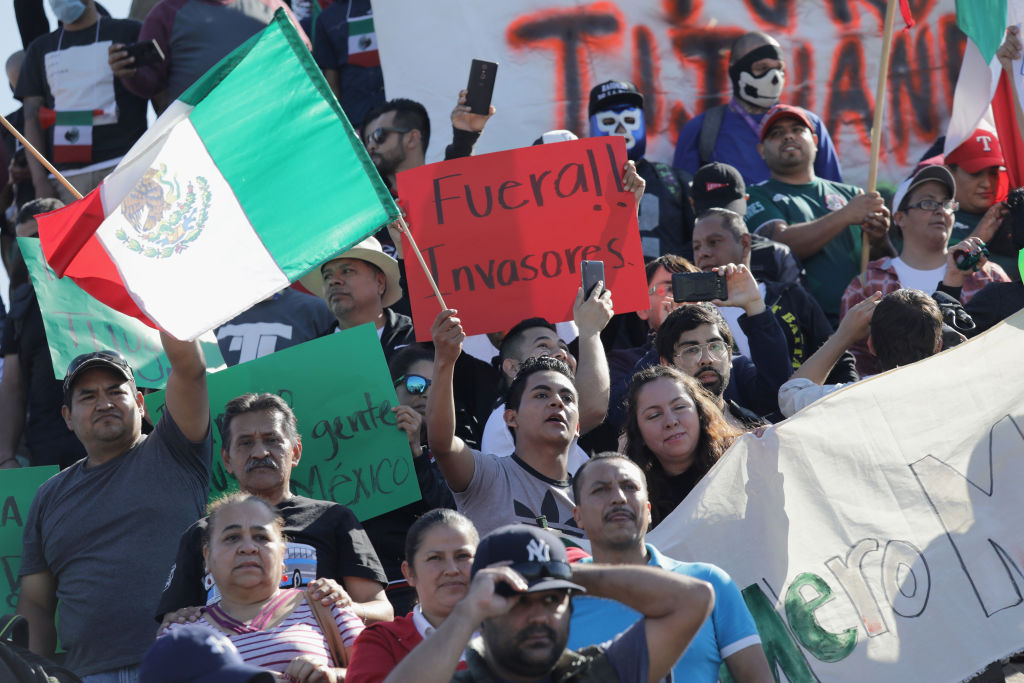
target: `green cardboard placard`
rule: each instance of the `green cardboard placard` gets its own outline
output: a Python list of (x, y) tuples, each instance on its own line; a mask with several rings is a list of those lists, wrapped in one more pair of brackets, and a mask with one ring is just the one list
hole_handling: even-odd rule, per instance
[(5, 598), (0, 608), (0, 613), (14, 613), (16, 607), (18, 594), (18, 577), (21, 559), (23, 530), (34, 495), (41, 484), (59, 471), (57, 465), (36, 467), (7, 469), (0, 470), (0, 486), (2, 505), (0, 513), (0, 563), (3, 573), (3, 582), (0, 586), (0, 592)]
[[(68, 278), (58, 278), (45, 261), (38, 238), (18, 238), (19, 247), (29, 271), (40, 307), (56, 379), (63, 379), (69, 364), (77, 355), (103, 349), (112, 349), (120, 352), (134, 369), (137, 387), (164, 389), (170, 365), (162, 348), (158, 331), (96, 300)], [(208, 369), (215, 372), (227, 367), (213, 333), (207, 333), (200, 338)]]
[[(303, 447), (300, 463), (291, 473), (291, 489), (294, 494), (337, 502), (347, 506), (363, 521), (421, 498), (406, 434), (398, 429), (392, 408), (399, 404), (375, 328), (367, 324), (288, 348), (208, 376), (211, 411), (216, 425), (221, 423), (225, 403), (241, 394), (266, 392), (280, 395), (295, 411)], [(221, 435), (215, 427), (211, 499), (238, 488), (236, 480), (225, 472), (220, 456)], [(147, 410), (156, 422), (162, 414), (165, 395), (162, 391), (146, 396)]]

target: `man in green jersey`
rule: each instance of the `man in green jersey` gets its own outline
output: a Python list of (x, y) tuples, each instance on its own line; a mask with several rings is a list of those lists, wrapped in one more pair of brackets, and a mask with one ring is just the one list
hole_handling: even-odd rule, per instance
[(820, 304), (833, 325), (837, 324), (841, 296), (846, 286), (860, 271), (861, 239), (866, 236), (871, 247), (870, 259), (896, 254), (887, 236), (891, 216), (878, 192), (864, 193), (861, 188), (816, 177), (814, 170), (817, 140), (806, 112), (798, 107), (780, 104), (773, 107), (762, 121), (758, 149), (770, 171), (770, 179), (750, 187), (746, 219), (749, 229), (788, 245), (805, 266), (810, 291)]

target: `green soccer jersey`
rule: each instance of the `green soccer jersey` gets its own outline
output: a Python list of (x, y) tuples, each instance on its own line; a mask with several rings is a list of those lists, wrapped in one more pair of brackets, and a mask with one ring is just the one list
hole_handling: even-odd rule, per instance
[[(747, 225), (753, 232), (770, 221), (781, 220), (790, 225), (809, 222), (845, 206), (850, 198), (863, 192), (860, 188), (815, 177), (809, 184), (791, 184), (771, 179), (748, 188), (749, 197), (746, 218)], [(860, 273), (861, 232), (859, 226), (851, 225), (826, 244), (819, 252), (803, 260), (810, 292), (817, 300), (833, 325), (837, 324), (841, 297), (850, 281)]]

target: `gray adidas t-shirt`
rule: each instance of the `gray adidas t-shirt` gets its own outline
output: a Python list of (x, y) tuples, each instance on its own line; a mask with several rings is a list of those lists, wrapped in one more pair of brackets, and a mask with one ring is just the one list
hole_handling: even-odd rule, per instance
[(202, 442), (190, 443), (166, 411), (153, 432), (125, 454), (101, 465), (86, 468), (84, 459), (46, 481), (36, 493), (24, 528), (21, 576), (50, 570), (56, 580), (59, 603), (58, 635), (68, 653), (67, 666), (82, 676), (139, 663), (156, 635), (152, 617), (175, 556), (178, 541), (183, 531), (204, 514), (210, 476), (212, 444), (209, 432)]
[(459, 510), (473, 521), (481, 537), (501, 526), (518, 522), (537, 526), (537, 516), (544, 516), (549, 527), (571, 536), (583, 537), (583, 532), (577, 527), (572, 514), (574, 506), (571, 490), (571, 480), (559, 481), (551, 479), (536, 471), (514, 454), (509, 457), (500, 457), (474, 451), (475, 469), (471, 482), (464, 492), (453, 492)]

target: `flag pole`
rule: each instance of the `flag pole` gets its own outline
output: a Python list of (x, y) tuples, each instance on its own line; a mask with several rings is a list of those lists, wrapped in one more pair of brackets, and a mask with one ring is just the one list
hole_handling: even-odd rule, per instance
[(447, 307), (440, 292), (429, 268), (425, 262), (421, 253), (403, 217), (399, 217), (396, 222), (398, 230), (407, 238), (412, 249), (431, 286), (435, 296), (443, 310), (447, 310)]
[[(875, 97), (875, 105), (870, 139), (871, 147), (868, 182), (866, 192), (875, 192), (877, 176), (887, 79), (888, 75), (892, 38), (896, 7), (900, 0), (888, 0), (884, 26), (883, 42), (880, 63), (880, 69)], [(870, 245), (862, 231), (861, 273), (865, 272), (869, 261)]]
[(77, 199), (81, 199), (84, 196), (75, 188), (70, 183), (2, 114), (0, 114), (0, 121), (6, 129), (14, 135), (18, 140), (55, 178), (59, 180), (70, 193)]

